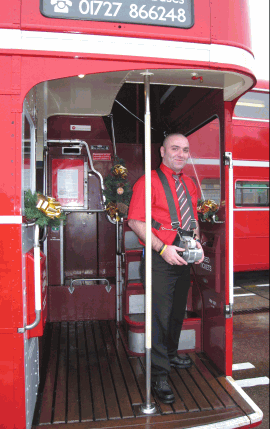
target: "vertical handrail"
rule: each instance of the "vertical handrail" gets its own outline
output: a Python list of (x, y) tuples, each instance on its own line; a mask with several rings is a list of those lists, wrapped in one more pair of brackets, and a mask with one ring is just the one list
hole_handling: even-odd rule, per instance
[(64, 285), (64, 226), (63, 219), (60, 219), (60, 279), (61, 285)]
[(28, 325), (23, 328), (18, 328), (18, 332), (21, 333), (25, 332), (25, 330), (30, 330), (36, 327), (39, 323), (41, 319), (41, 278), (40, 255), (39, 232), (39, 227), (36, 223), (35, 225), (34, 234), (34, 278), (35, 300), (35, 310), (36, 316), (35, 320), (32, 324)]
[(232, 155), (230, 152), (229, 163), (229, 304), (231, 312), (232, 310), (234, 300), (233, 295), (234, 297), (233, 287), (234, 289), (234, 233), (233, 235), (234, 228), (234, 224), (233, 201), (233, 164)]
[(228, 206), (229, 216), (229, 305), (226, 310), (226, 314), (228, 318), (232, 316), (234, 297), (233, 299), (234, 294), (233, 290), (234, 286), (234, 231), (234, 218), (233, 205), (234, 201), (233, 199), (234, 195), (233, 188), (233, 161), (231, 152), (225, 152), (224, 157), (225, 163), (229, 168), (229, 202)]
[[(101, 188), (103, 191), (104, 187), (103, 178), (100, 172), (94, 169), (93, 163), (90, 151), (87, 143), (83, 140), (76, 140), (78, 139), (70, 140), (53, 140), (49, 139), (51, 140), (47, 140), (47, 143), (61, 143), (66, 144), (70, 143), (76, 145), (83, 145), (86, 149), (90, 167), (90, 172), (92, 172), (96, 174), (99, 177), (100, 181)], [(103, 205), (105, 202), (105, 197), (103, 194)]]
[(152, 239), (151, 216), (151, 123), (150, 100), (150, 74), (147, 70), (144, 74), (144, 85), (145, 107), (145, 200), (146, 222), (146, 245), (145, 252), (146, 257), (145, 284), (145, 300), (146, 304), (145, 315), (145, 341), (146, 363), (146, 403), (141, 406), (141, 411), (146, 414), (152, 414), (156, 412), (156, 408), (154, 404), (151, 404), (151, 359), (152, 337)]
[(119, 239), (120, 227), (119, 220), (116, 220), (116, 319), (118, 324), (122, 319), (121, 314), (121, 301), (120, 303), (121, 297), (121, 252), (119, 244)]
[(34, 280), (35, 286), (35, 311), (41, 311), (41, 272), (40, 257), (40, 253), (39, 232), (39, 227), (36, 223), (35, 225), (34, 234), (34, 276), (35, 282)]

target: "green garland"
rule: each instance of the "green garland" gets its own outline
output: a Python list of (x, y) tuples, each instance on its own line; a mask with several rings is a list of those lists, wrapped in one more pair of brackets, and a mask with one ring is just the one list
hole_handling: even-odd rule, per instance
[(57, 227), (61, 225), (60, 224), (61, 220), (63, 220), (65, 224), (66, 217), (65, 213), (61, 213), (60, 217), (56, 218), (51, 218), (49, 217), (43, 212), (36, 207), (38, 199), (37, 193), (32, 194), (31, 190), (27, 190), (24, 195), (25, 215), (25, 216), (29, 221), (33, 221), (42, 228), (45, 226)]
[(125, 166), (124, 160), (116, 157), (112, 168), (109, 175), (105, 178), (104, 183), (104, 187), (103, 194), (106, 199), (106, 206), (108, 207), (110, 203), (116, 205), (120, 216), (126, 216), (128, 208), (131, 198), (132, 194), (132, 190), (129, 182), (126, 177), (127, 177), (127, 170)]

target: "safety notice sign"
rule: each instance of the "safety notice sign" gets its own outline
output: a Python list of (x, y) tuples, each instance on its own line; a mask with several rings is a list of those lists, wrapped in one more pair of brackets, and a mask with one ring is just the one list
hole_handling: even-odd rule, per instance
[(111, 161), (111, 154), (109, 153), (93, 153), (93, 160), (106, 161)]

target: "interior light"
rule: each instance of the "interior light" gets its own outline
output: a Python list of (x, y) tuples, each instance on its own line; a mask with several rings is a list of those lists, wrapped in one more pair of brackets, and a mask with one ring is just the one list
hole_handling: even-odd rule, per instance
[(242, 102), (241, 101), (237, 102), (238, 107), (239, 106), (254, 107), (264, 108), (265, 106), (266, 105), (259, 103), (261, 104), (257, 103), (247, 102)]
[(78, 75), (79, 78), (84, 78), (86, 76), (83, 74)]

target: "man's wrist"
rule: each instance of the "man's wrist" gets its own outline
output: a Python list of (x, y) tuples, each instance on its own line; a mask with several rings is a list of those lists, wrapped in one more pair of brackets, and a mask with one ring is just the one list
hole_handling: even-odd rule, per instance
[(167, 245), (165, 244), (163, 244), (159, 251), (159, 255), (162, 255), (165, 250), (167, 247)]

